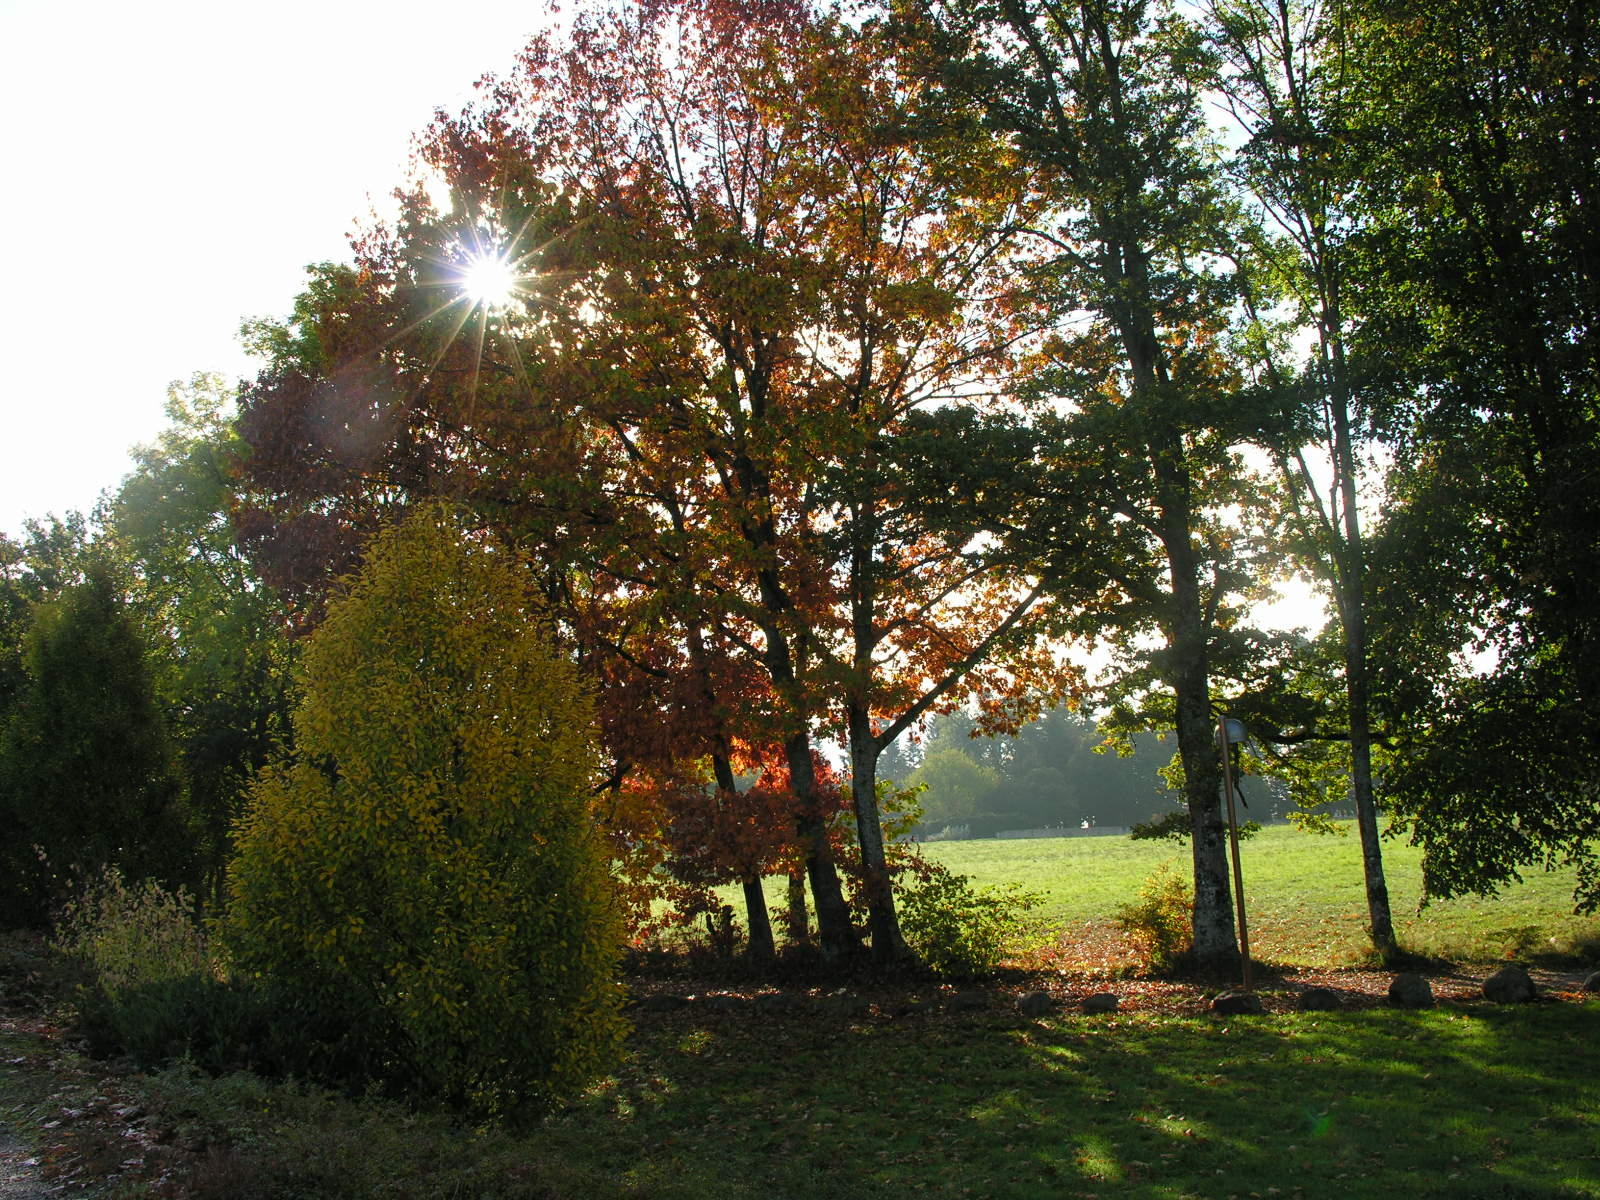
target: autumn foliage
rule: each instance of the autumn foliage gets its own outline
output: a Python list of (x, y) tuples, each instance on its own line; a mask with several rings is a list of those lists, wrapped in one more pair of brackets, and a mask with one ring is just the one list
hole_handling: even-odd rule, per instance
[[(545, 586), (596, 684), (615, 782), (637, 772), (670, 790), (685, 764), (732, 757), (735, 743), (777, 748), (825, 950), (843, 955), (859, 947), (829, 848), (826, 790), (812, 765), (820, 729), (848, 745), (860, 854), (872, 878), (873, 950), (889, 956), (899, 949), (874, 782), (878, 754), (926, 713), (976, 699), (1000, 726), (1072, 684), (1049, 640), (1043, 585), (970, 527), (950, 528), (903, 488), (910, 458), (949, 461), (963, 446), (924, 435), (916, 419), (957, 399), (988, 409), (1016, 407), (1003, 382), (1029, 333), (1011, 232), (1033, 203), (1026, 179), (928, 111), (886, 36), (802, 3), (693, 2), (584, 10), (540, 37), (463, 113), (442, 116), (417, 145), (430, 180), (404, 192), (395, 220), (365, 231), (354, 268), (324, 270), (268, 347), (273, 365), (240, 396), (249, 493), (240, 528), (273, 579), (314, 608), (317, 581), (347, 562), (361, 532), (420, 496), (448, 496), (547, 570)], [(474, 259), (497, 255), (518, 278), (506, 304), (476, 304), (461, 284)], [(726, 776), (714, 792), (733, 804)]]
[(553, 644), (547, 618), (516, 561), (494, 540), (471, 534), (437, 509), (427, 507), (370, 545), (364, 568), (336, 600), (305, 651), (303, 698), (295, 714), (296, 754), (257, 781), (231, 869), (227, 941), (236, 971), (256, 977), (308, 1012), (340, 1014), (330, 1054), (380, 1079), (482, 1111), (544, 1105), (580, 1088), (615, 1060), (621, 1031), (613, 973), (621, 936), (591, 808), (597, 770), (592, 707), (569, 660)]

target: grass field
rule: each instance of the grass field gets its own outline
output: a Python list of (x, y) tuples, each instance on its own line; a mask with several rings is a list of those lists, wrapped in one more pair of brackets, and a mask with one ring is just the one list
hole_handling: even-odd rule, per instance
[[(1511, 1008), (1458, 997), (1429, 1011), (1399, 1011), (1380, 1004), (1385, 974), (1365, 973), (1366, 1002), (1335, 1013), (1295, 1013), (1283, 981), (1268, 980), (1269, 1016), (1223, 1019), (1205, 1013), (1205, 992), (1176, 983), (1039, 976), (1070, 995), (1108, 987), (1131, 998), (1123, 1013), (1086, 1017), (1070, 1003), (1042, 1020), (1022, 1017), (1003, 986), (984, 1010), (961, 1014), (942, 1004), (950, 990), (921, 979), (885, 982), (787, 979), (793, 1005), (775, 1011), (748, 1001), (637, 1013), (626, 1064), (567, 1110), (530, 1126), (469, 1125), (374, 1099), (355, 1099), (239, 1074), (212, 1079), (179, 1065), (149, 1078), (86, 1060), (70, 1048), (56, 1016), (0, 1017), (0, 1129), (27, 1144), (48, 1178), (105, 1200), (329, 1200), (350, 1197), (691, 1200), (874, 1200), (905, 1196), (1010, 1200), (1358, 1200), (1398, 1195), (1456, 1200), (1600, 1200), (1600, 999), (1569, 992)], [(1246, 883), (1264, 959), (1317, 965), (1362, 957), (1364, 920), (1356, 844), (1274, 828), (1246, 844)], [(939, 844), (928, 853), (983, 883), (1016, 882), (1045, 894), (1044, 916), (1068, 935), (1093, 935), (1163, 860), (1184, 861), (1182, 847), (1096, 838)], [(1570, 878), (1540, 876), (1497, 900), (1436, 904), (1418, 916), (1415, 853), (1391, 845), (1388, 860), (1398, 919), (1409, 948), (1470, 963), (1557, 949), (1598, 966), (1594, 919), (1570, 916)], [(686, 973), (633, 980), (641, 990), (759, 992), (769, 985), (749, 976)], [(1162, 987), (1176, 1004), (1149, 1000)]]
[[(1345, 836), (1305, 833), (1288, 826), (1271, 826), (1242, 843), (1242, 864), (1253, 955), (1265, 960), (1306, 965), (1344, 965), (1360, 960), (1369, 948), (1359, 840), (1350, 826)], [(1534, 873), (1496, 897), (1435, 901), (1421, 910), (1420, 850), (1401, 842), (1384, 842), (1385, 870), (1397, 934), (1405, 948), (1424, 955), (1475, 962), (1502, 957), (1580, 956), (1600, 946), (1600, 918), (1572, 913), (1572, 872)], [(923, 853), (980, 883), (1016, 883), (1045, 896), (1038, 913), (1045, 922), (1067, 933), (1107, 923), (1118, 906), (1132, 900), (1141, 881), (1167, 861), (1183, 874), (1189, 873), (1188, 846), (1107, 836), (1101, 837), (930, 843)]]
[[(532, 1128), (472, 1127), (376, 1101), (363, 1102), (238, 1075), (214, 1080), (179, 1070), (114, 1086), (92, 1079), (37, 1099), (9, 1124), (26, 1136), (108, 1097), (135, 1106), (149, 1155), (167, 1146), (203, 1147), (184, 1177), (167, 1165), (92, 1196), (179, 1196), (189, 1200), (317, 1200), (336, 1197), (725, 1200), (872, 1200), (909, 1195), (962, 1199), (1203, 1200), (1429, 1197), (1452, 1200), (1600, 1198), (1600, 1005), (1569, 1000), (1512, 1009), (1472, 1006), (1417, 1013), (1383, 1010), (1233, 1019), (1145, 1014), (1027, 1021), (1000, 1011), (971, 1018), (760, 1019), (697, 1010), (641, 1019), (627, 1068), (572, 1108)], [(112, 1132), (56, 1161), (127, 1161), (140, 1142)], [(181, 1178), (182, 1190), (156, 1190), (149, 1180)], [(7, 1056), (28, 1053), (15, 1039), (0, 1038)]]
[[(1370, 950), (1359, 841), (1351, 825), (1343, 835), (1313, 834), (1278, 824), (1240, 843), (1253, 958), (1299, 966), (1346, 966), (1364, 961)], [(1584, 959), (1600, 951), (1600, 917), (1572, 912), (1573, 871), (1534, 872), (1496, 897), (1435, 900), (1422, 909), (1420, 850), (1400, 841), (1384, 842), (1385, 871), (1397, 934), (1407, 951), (1467, 963), (1512, 957), (1528, 960)], [(982, 840), (924, 843), (921, 853), (982, 885), (1016, 884), (1044, 898), (1034, 915), (1060, 939), (1104, 942), (1118, 908), (1134, 899), (1142, 882), (1166, 862), (1186, 878), (1190, 872), (1188, 845), (1133, 840), (1123, 835), (1069, 838)], [(781, 903), (782, 880), (767, 881), (769, 906)], [(731, 887), (724, 897), (742, 915), (742, 901)]]

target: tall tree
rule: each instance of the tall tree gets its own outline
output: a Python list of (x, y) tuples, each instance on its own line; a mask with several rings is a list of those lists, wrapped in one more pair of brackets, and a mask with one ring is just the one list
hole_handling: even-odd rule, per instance
[[(475, 109), (437, 123), (421, 155), (451, 192), (449, 212), (416, 190), (395, 229), (375, 231), (362, 247), (355, 294), (316, 316), (315, 370), (280, 370), (246, 393), (253, 466), (276, 525), (293, 506), (311, 530), (360, 523), (363, 507), (430, 490), (461, 497), (553, 568), (552, 589), (609, 653), (632, 655), (621, 614), (644, 607), (683, 647), (692, 675), (726, 681), (718, 660), (739, 659), (761, 668), (767, 700), (740, 712), (714, 688), (706, 707), (726, 714), (720, 737), (783, 745), (825, 949), (846, 954), (856, 942), (830, 855), (813, 763), (813, 738), (825, 724), (844, 731), (877, 954), (900, 951), (876, 805), (876, 758), (905, 727), (970, 690), (1058, 692), (1062, 679), (1043, 635), (1040, 583), (966, 539), (930, 526), (887, 466), (915, 411), (948, 403), (999, 405), (1017, 333), (1002, 270), (1022, 193), (1017, 179), (953, 140), (910, 136), (913, 100), (876, 35), (789, 3), (747, 7), (686, 3), (578, 16), (566, 37), (541, 39)], [(494, 306), (453, 304), (472, 261), (499, 263), (514, 278)]]
[(1537, 0), (1452, 5), (1353, 3), (1350, 52), (1361, 86), (1352, 99), (1355, 196), (1365, 227), (1356, 279), (1362, 320), (1357, 345), (1394, 449), (1389, 508), (1372, 553), (1379, 572), (1376, 631), (1381, 691), (1398, 749), (1385, 789), (1423, 844), (1426, 885), (1434, 895), (1492, 888), (1531, 864), (1570, 861), (1579, 864), (1578, 900), (1600, 905), (1600, 743), (1591, 716), (1600, 688), (1600, 620), (1591, 591), (1600, 571), (1600, 268), (1600, 230), (1592, 209), (1600, 182), (1600, 107), (1594, 98), (1600, 27), (1583, 7)]
[(20, 695), (26, 677), (23, 665), (23, 645), (36, 606), (59, 595), (67, 586), (81, 581), (90, 539), (88, 525), (82, 515), (74, 512), (63, 518), (51, 516), (43, 520), (26, 520), (20, 542), (0, 533), (0, 723)]
[(279, 597), (264, 585), (238, 548), (232, 520), (232, 465), (239, 446), (230, 425), (233, 389), (216, 375), (199, 375), (170, 389), (166, 409), (170, 424), (155, 443), (134, 450), (135, 469), (103, 504), (101, 548), (122, 563), (129, 587), (128, 611), (141, 625), (151, 649), (153, 682), (182, 763), (190, 810), (201, 827), (199, 877), (219, 886), (232, 824), (239, 814), (245, 786), (288, 736), (291, 652)]
[[(1285, 351), (1268, 336), (1256, 342), (1265, 384), (1292, 401), (1298, 392), (1306, 409), (1284, 430), (1290, 437), (1273, 448), (1290, 502), (1296, 547), (1332, 593), (1343, 640), (1343, 676), (1351, 787), (1362, 845), (1370, 936), (1379, 953), (1390, 955), (1397, 948), (1384, 873), (1373, 783), (1365, 537), (1360, 510), (1357, 413), (1347, 352), (1350, 255), (1348, 116), (1352, 86), (1340, 7), (1313, 0), (1223, 0), (1209, 9), (1209, 31), (1224, 60), (1221, 83), (1232, 113), (1246, 139), (1234, 160), (1242, 181), (1277, 231), (1245, 273), (1265, 276), (1265, 287), (1247, 288), (1246, 302), (1259, 320), (1276, 291), (1287, 295), (1293, 307), (1293, 322), (1315, 334), (1311, 361), (1301, 370), (1280, 360)], [(1325, 460), (1332, 472), (1328, 484), (1319, 483), (1315, 464)]]
[(23, 648), (24, 679), (0, 734), (0, 817), (6, 826), (0, 918), (16, 926), (42, 923), (69, 888), (101, 868), (114, 865), (133, 877), (178, 878), (190, 860), (189, 831), (181, 807), (181, 787), (164, 724), (155, 701), (144, 643), (121, 603), (119, 591), (104, 565), (90, 564), (85, 578), (34, 610)]
[(1206, 144), (1202, 106), (1208, 66), (1200, 33), (1170, 8), (1132, 0), (1088, 0), (1068, 4), (992, 3), (918, 3), (905, 6), (905, 23), (920, 33), (944, 87), (979, 104), (983, 119), (1042, 174), (1038, 185), (1054, 203), (1035, 231), (1047, 249), (1034, 280), (1056, 316), (1056, 334), (1041, 347), (1035, 386), (1068, 407), (1052, 457), (1059, 477), (1077, 480), (1075, 495), (1101, 497), (1097, 560), (1126, 603), (1112, 608), (1130, 649), (1137, 630), (1157, 632), (1163, 648), (1124, 676), (1130, 700), (1170, 697), (1157, 705), (1176, 730), (1193, 836), (1195, 957), (1217, 965), (1236, 958), (1220, 806), (1220, 773), (1213, 737), (1211, 670), (1215, 638), (1235, 619), (1227, 598), (1242, 586), (1230, 548), (1239, 537), (1224, 508), (1246, 499), (1232, 446), (1256, 432), (1259, 414), (1243, 401), (1237, 371), (1221, 348), (1234, 306), (1234, 282), (1221, 260), (1233, 237), (1219, 176)]

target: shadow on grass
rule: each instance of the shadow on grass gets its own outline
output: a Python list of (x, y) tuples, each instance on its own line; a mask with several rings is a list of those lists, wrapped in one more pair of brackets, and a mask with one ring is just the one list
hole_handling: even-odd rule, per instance
[(965, 1023), (867, 1018), (853, 1024), (677, 1016), (641, 1028), (634, 1059), (622, 1079), (539, 1129), (539, 1144), (638, 1195), (819, 1196), (1349, 1197), (1408, 1196), (1569, 1198), (1600, 1196), (1600, 1060), (1591, 1035), (1594, 1013), (1571, 1004), (1510, 1010), (1375, 1011), (1224, 1020), (1127, 1015), (1101, 1019), (1068, 1016), (1032, 1024), (994, 1016)]

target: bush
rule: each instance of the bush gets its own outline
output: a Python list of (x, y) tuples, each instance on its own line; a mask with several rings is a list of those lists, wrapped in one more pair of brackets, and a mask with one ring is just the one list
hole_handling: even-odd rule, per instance
[(170, 891), (151, 881), (130, 886), (116, 868), (108, 868), (88, 883), (77, 898), (66, 905), (59, 919), (53, 945), (82, 972), (77, 1000), (82, 1024), (92, 1051), (101, 1055), (123, 1050), (146, 1064), (189, 1050), (205, 991), (215, 983), (205, 934), (193, 898), (181, 889)]
[(1115, 919), (1118, 927), (1134, 941), (1149, 967), (1156, 970), (1169, 970), (1189, 950), (1192, 939), (1191, 919), (1193, 903), (1192, 885), (1168, 864), (1164, 864), (1141, 884), (1136, 903), (1118, 908)]
[(330, 609), (303, 656), (303, 699), (294, 715), (296, 757), (265, 771), (254, 786), (230, 870), (225, 939), (237, 973), (272, 989), (277, 1004), (315, 1015), (335, 1032), (328, 1060), (340, 1070), (482, 1112), (545, 1105), (572, 1094), (616, 1061), (622, 1030), (613, 971), (621, 946), (620, 928), (589, 802), (596, 773), (592, 710), (571, 662), (556, 649), (527, 576), (503, 548), (462, 533), (438, 510), (426, 510), (373, 541), (364, 570)]
[[(942, 866), (920, 861), (897, 880), (896, 888), (902, 931), (910, 947), (933, 971), (954, 976), (970, 976), (992, 972), (1033, 933), (1033, 923), (1024, 915), (1039, 904), (1041, 898), (1014, 885), (973, 889), (969, 877), (951, 872)], [(902, 882), (909, 874), (916, 881), (909, 884)]]

